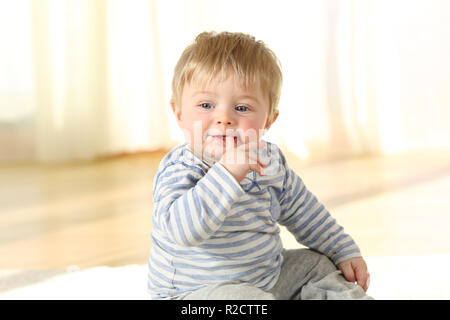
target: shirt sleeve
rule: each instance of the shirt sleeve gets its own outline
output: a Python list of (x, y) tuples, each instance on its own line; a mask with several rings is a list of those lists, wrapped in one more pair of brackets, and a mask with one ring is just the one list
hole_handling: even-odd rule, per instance
[(284, 184), (284, 191), (280, 200), (281, 213), (279, 222), (286, 227), (295, 237), (299, 243), (326, 255), (336, 264), (353, 257), (361, 257), (360, 251), (354, 240), (349, 235), (344, 232), (344, 228), (338, 224), (325, 207), (306, 187), (303, 182), (293, 170), (286, 166), (286, 170)]
[(156, 178), (153, 194), (154, 198), (153, 227), (164, 233), (172, 241), (178, 244), (188, 246), (197, 246), (217, 231), (223, 223), (231, 207), (244, 193), (240, 185), (223, 166), (217, 163), (205, 173), (200, 167), (179, 162), (168, 166)]

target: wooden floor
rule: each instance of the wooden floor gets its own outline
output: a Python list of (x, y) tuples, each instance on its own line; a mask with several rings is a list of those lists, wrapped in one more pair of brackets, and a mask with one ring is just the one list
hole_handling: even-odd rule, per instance
[[(74, 266), (82, 268), (100, 265), (115, 266), (130, 264), (145, 264), (149, 255), (152, 205), (152, 182), (158, 163), (165, 153), (161, 152), (148, 155), (137, 155), (104, 160), (84, 164), (51, 166), (33, 165), (0, 165), (0, 269), (62, 269)], [(420, 255), (450, 252), (450, 152), (442, 153), (362, 158), (310, 164), (298, 160), (288, 154), (288, 161), (309, 187), (330, 210), (334, 216), (356, 240), (366, 256), (395, 255)], [(283, 233), (283, 239), (287, 247), (295, 246), (290, 237)]]

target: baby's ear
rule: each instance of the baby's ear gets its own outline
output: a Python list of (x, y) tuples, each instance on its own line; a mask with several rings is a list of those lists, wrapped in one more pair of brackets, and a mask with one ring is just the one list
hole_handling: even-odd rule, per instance
[(174, 100), (171, 100), (170, 103), (172, 110), (178, 122), (179, 121), (181, 120), (181, 109), (177, 107)]
[(265, 130), (268, 130), (271, 126), (276, 120), (278, 118), (279, 112), (280, 111), (276, 111), (272, 116), (267, 119), (265, 127)]

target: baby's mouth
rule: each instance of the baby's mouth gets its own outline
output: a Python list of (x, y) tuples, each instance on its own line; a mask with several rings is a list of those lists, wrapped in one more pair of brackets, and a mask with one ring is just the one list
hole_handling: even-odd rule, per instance
[(237, 136), (218, 135), (212, 135), (209, 137), (212, 137), (216, 143), (220, 143), (225, 146), (226, 144), (227, 137), (229, 138), (232, 137), (235, 144), (236, 145), (238, 141), (238, 140)]

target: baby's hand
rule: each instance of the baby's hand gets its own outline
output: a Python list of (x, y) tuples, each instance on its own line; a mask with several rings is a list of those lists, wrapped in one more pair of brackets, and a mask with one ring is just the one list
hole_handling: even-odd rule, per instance
[(236, 146), (233, 137), (226, 137), (226, 143), (225, 152), (219, 162), (224, 167), (231, 173), (238, 182), (240, 182), (246, 177), (248, 170), (255, 170), (259, 175), (263, 175), (263, 168), (267, 167), (267, 164), (263, 162), (259, 155), (258, 149), (265, 147), (265, 142), (261, 141), (258, 142), (247, 139), (244, 143)]
[(370, 281), (370, 275), (367, 269), (367, 265), (363, 258), (359, 257), (355, 258), (352, 258), (344, 261), (338, 264), (337, 266), (342, 272), (346, 280), (350, 282), (357, 282), (358, 285), (362, 287), (364, 291), (367, 291)]

